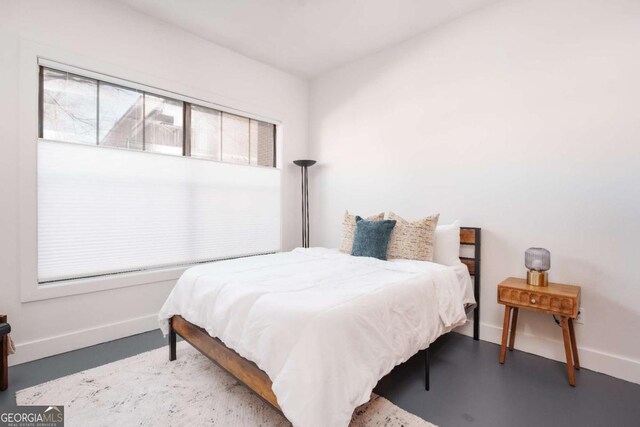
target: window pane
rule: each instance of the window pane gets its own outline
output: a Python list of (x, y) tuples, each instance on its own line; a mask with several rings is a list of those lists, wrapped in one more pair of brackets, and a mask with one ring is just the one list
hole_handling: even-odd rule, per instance
[(143, 132), (142, 107), (143, 97), (142, 92), (106, 83), (100, 81), (99, 88), (99, 145), (142, 150), (143, 146)]
[(254, 165), (269, 166), (274, 168), (275, 125), (268, 123), (255, 120), (251, 120), (250, 147), (250, 163)]
[(144, 147), (145, 151), (149, 151), (169, 154), (182, 155), (183, 151), (183, 102), (154, 95), (145, 94), (145, 136)]
[(221, 115), (219, 111), (203, 107), (192, 105), (191, 108), (191, 156), (216, 160), (220, 160), (220, 141), (221, 137), (220, 133)]
[(222, 115), (222, 160), (226, 162), (244, 164), (249, 164), (249, 119), (223, 112)]
[(43, 138), (62, 141), (96, 144), (97, 136), (96, 130), (97, 122), (97, 81), (69, 73), (43, 68)]

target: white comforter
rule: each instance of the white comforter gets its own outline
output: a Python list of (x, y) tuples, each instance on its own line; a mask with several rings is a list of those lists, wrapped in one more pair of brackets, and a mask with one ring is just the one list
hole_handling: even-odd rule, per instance
[(465, 322), (464, 303), (474, 303), (470, 278), (465, 266), (447, 267), (429, 262), (407, 261), (382, 261), (371, 258), (355, 257), (324, 248), (299, 249), (291, 252), (205, 264), (191, 268), (182, 275), (161, 310), (159, 316), (162, 331), (168, 334), (168, 319), (176, 314), (201, 327), (265, 371), (273, 382), (273, 390), (286, 417), (297, 427), (348, 426), (354, 408), (366, 402), (379, 379), (444, 333)]

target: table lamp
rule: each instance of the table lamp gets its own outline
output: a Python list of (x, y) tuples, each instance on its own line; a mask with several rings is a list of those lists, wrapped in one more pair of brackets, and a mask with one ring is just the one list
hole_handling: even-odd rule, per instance
[(550, 253), (547, 249), (541, 248), (530, 248), (525, 251), (525, 265), (528, 270), (527, 275), (527, 284), (533, 286), (548, 286), (548, 274), (547, 272), (550, 268)]

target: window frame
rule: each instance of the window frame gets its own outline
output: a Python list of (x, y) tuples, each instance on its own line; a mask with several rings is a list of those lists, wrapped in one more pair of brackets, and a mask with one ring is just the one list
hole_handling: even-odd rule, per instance
[[(191, 139), (191, 108), (195, 106), (218, 111), (222, 118), (223, 113), (234, 115), (249, 120), (249, 127), (252, 120), (273, 125), (273, 158), (270, 166), (251, 163), (251, 132), (249, 132), (247, 163), (239, 163), (224, 161), (222, 155), (224, 148), (224, 144), (221, 127), (220, 147), (220, 159), (214, 159), (203, 157), (197, 158), (210, 161), (236, 164), (242, 166), (263, 167), (280, 169), (278, 162), (278, 137), (280, 122), (276, 120), (253, 114), (173, 92), (100, 73), (41, 58), (37, 58), (39, 70), (38, 75), (38, 139), (44, 139), (44, 70), (49, 69), (53, 71), (64, 72), (97, 81), (96, 98), (97, 102), (96, 145), (107, 148), (122, 149), (128, 148), (106, 146), (100, 145), (99, 134), (100, 114), (99, 110), (100, 102), (100, 83), (105, 83), (131, 90), (136, 90), (142, 93), (142, 151), (149, 154), (177, 155), (150, 151), (146, 151), (146, 99), (147, 95), (164, 98), (182, 103), (182, 151), (181, 156), (191, 157), (192, 148)], [(79, 142), (55, 140), (59, 142), (74, 143)]]
[[(43, 93), (39, 83), (40, 65), (89, 77), (94, 76), (106, 82), (164, 95), (221, 111), (225, 111), (273, 124), (276, 131), (274, 154), (276, 160), (275, 169), (280, 170), (281, 182), (283, 178), (283, 159), (285, 124), (277, 118), (283, 114), (280, 108), (257, 100), (229, 97), (206, 86), (196, 87), (170, 75), (150, 74), (142, 68), (125, 68), (110, 60), (82, 55), (28, 40), (19, 40), (19, 61), (18, 90), (20, 94), (18, 110), (18, 160), (20, 164), (18, 171), (18, 195), (17, 206), (19, 222), (17, 231), (20, 237), (18, 245), (18, 271), (17, 278), (20, 290), (20, 302), (27, 303), (57, 298), (75, 296), (134, 286), (159, 286), (169, 288), (187, 267), (170, 268), (151, 271), (128, 273), (106, 277), (76, 280), (45, 286), (38, 286), (37, 269), (38, 264), (37, 199), (37, 144), (40, 124), (39, 95)], [(284, 236), (284, 227), (280, 226), (282, 243)], [(133, 83), (138, 81), (146, 81), (146, 85)], [(98, 74), (89, 70), (102, 70)], [(256, 114), (249, 111), (259, 111), (263, 113)], [(119, 149), (114, 147), (102, 147), (109, 149)], [(155, 155), (166, 155), (157, 153), (148, 153)]]

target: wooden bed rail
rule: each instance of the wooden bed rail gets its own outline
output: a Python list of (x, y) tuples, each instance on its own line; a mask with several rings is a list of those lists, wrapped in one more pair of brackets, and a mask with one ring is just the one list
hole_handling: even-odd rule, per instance
[(219, 339), (211, 336), (203, 329), (187, 321), (179, 315), (174, 315), (170, 321), (170, 361), (175, 360), (175, 333), (179, 335), (206, 356), (243, 383), (276, 409), (281, 411), (275, 395), (272, 390), (272, 382), (266, 373), (259, 368), (256, 364), (244, 358), (228, 347)]

